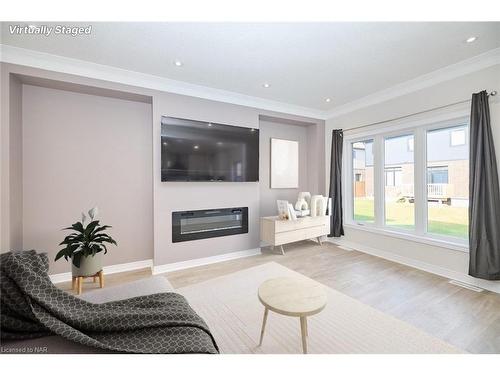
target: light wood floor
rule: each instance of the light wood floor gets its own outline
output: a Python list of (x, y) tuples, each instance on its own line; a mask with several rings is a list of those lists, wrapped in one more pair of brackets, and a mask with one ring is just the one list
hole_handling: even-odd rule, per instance
[[(447, 279), (432, 274), (356, 251), (346, 251), (328, 242), (321, 246), (309, 240), (285, 246), (286, 255), (271, 254), (266, 248), (260, 255), (164, 274), (176, 289), (257, 265), (272, 261), (279, 263), (373, 307), (411, 324), (462, 349), (474, 353), (500, 353), (500, 295), (486, 291), (479, 293), (450, 284)], [(115, 285), (151, 276), (148, 269), (106, 276), (106, 286)], [(88, 281), (84, 287), (84, 292), (97, 287)], [(70, 283), (60, 284), (62, 288), (70, 290)]]

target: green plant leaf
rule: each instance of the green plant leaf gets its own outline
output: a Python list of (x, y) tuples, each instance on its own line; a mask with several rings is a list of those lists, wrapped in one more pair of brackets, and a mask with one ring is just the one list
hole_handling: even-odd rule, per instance
[(57, 253), (54, 261), (56, 261), (62, 257), (64, 256), (66, 259), (67, 261), (67, 249), (65, 248), (61, 250)]
[(88, 224), (86, 228), (85, 227), (84, 235), (89, 236), (93, 233), (94, 229), (99, 225), (99, 220), (95, 220)]
[(81, 259), (82, 254), (80, 253), (73, 253), (72, 256), (72, 261), (75, 266), (75, 267), (79, 268), (80, 267)]
[(63, 230), (74, 230), (80, 233), (82, 233), (84, 232), (84, 228), (82, 223), (81, 222), (77, 222), (73, 224), (72, 225), (71, 227), (63, 228)]
[(95, 234), (102, 231), (113, 227), (108, 225), (104, 225), (100, 227), (95, 230), (94, 233)]
[(108, 225), (99, 226), (99, 220), (93, 220), (85, 227), (82, 222), (75, 223), (69, 227), (63, 229), (65, 230), (73, 230), (74, 232), (66, 236), (59, 245), (65, 247), (56, 254), (56, 261), (62, 257), (63, 257), (67, 260), (71, 257), (73, 264), (77, 267), (79, 267), (82, 256), (95, 256), (95, 254), (104, 251), (105, 255), (107, 252), (107, 247), (103, 244), (106, 243), (117, 245), (117, 242), (110, 236), (103, 232), (107, 229), (112, 227)]

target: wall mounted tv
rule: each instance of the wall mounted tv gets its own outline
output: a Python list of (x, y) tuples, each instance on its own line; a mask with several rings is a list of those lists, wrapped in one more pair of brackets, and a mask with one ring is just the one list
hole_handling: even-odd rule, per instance
[(235, 182), (251, 182), (259, 180), (259, 130), (254, 128), (242, 127), (199, 121), (162, 116), (161, 123), (161, 181), (194, 181)]

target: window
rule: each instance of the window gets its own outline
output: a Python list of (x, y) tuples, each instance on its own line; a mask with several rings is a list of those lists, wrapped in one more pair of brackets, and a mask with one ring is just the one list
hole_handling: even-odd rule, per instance
[(432, 166), (428, 166), (427, 169), (427, 183), (430, 184), (448, 184), (448, 168), (447, 166), (437, 167)]
[(402, 229), (412, 229), (414, 225), (414, 152), (409, 150), (407, 144), (413, 143), (414, 135), (405, 135), (395, 137), (385, 138), (384, 142), (385, 182), (385, 225)]
[(466, 143), (466, 132), (465, 128), (461, 127), (463, 128), (455, 129), (450, 131), (450, 142), (451, 146), (458, 146), (465, 145)]
[(358, 222), (374, 223), (374, 194), (373, 151), (373, 140), (365, 140), (363, 141), (352, 143), (353, 157), (352, 161), (353, 169), (353, 219)]
[[(458, 142), (466, 141), (465, 135), (467, 128), (461, 126), (427, 130), (427, 232), (431, 234), (449, 236), (466, 239), (468, 235), (468, 203), (469, 165), (468, 148), (465, 143), (460, 147), (452, 147), (460, 144), (453, 144), (454, 140)], [(451, 137), (451, 147), (445, 140)]]
[(442, 243), (451, 243), (453, 248), (465, 248), (467, 244), (468, 230), (468, 193), (469, 179), (468, 132), (467, 117), (457, 119), (408, 127), (401, 133), (367, 133), (364, 138), (346, 137), (346, 144), (353, 156), (345, 162), (350, 169), (346, 193), (346, 224), (370, 224), (371, 230), (381, 230), (385, 233), (399, 232), (401, 236), (409, 235), (413, 238), (423, 238), (427, 241), (438, 240)]
[(385, 186), (396, 186), (401, 184), (401, 178), (402, 172), (401, 168), (385, 168)]

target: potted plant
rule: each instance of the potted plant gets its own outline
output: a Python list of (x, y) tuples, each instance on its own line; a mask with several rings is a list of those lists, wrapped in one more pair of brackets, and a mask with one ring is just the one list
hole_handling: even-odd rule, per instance
[(118, 243), (104, 231), (112, 226), (105, 225), (99, 225), (99, 220), (96, 220), (98, 209), (96, 207), (88, 211), (90, 222), (86, 225), (87, 216), (82, 212), (82, 220), (75, 223), (70, 227), (65, 228), (62, 230), (72, 230), (73, 232), (64, 238), (64, 239), (59, 245), (65, 246), (56, 254), (55, 261), (63, 257), (67, 260), (72, 259), (72, 273), (73, 277), (84, 276), (91, 276), (96, 274), (102, 270), (102, 255), (107, 253), (106, 243), (116, 245)]

